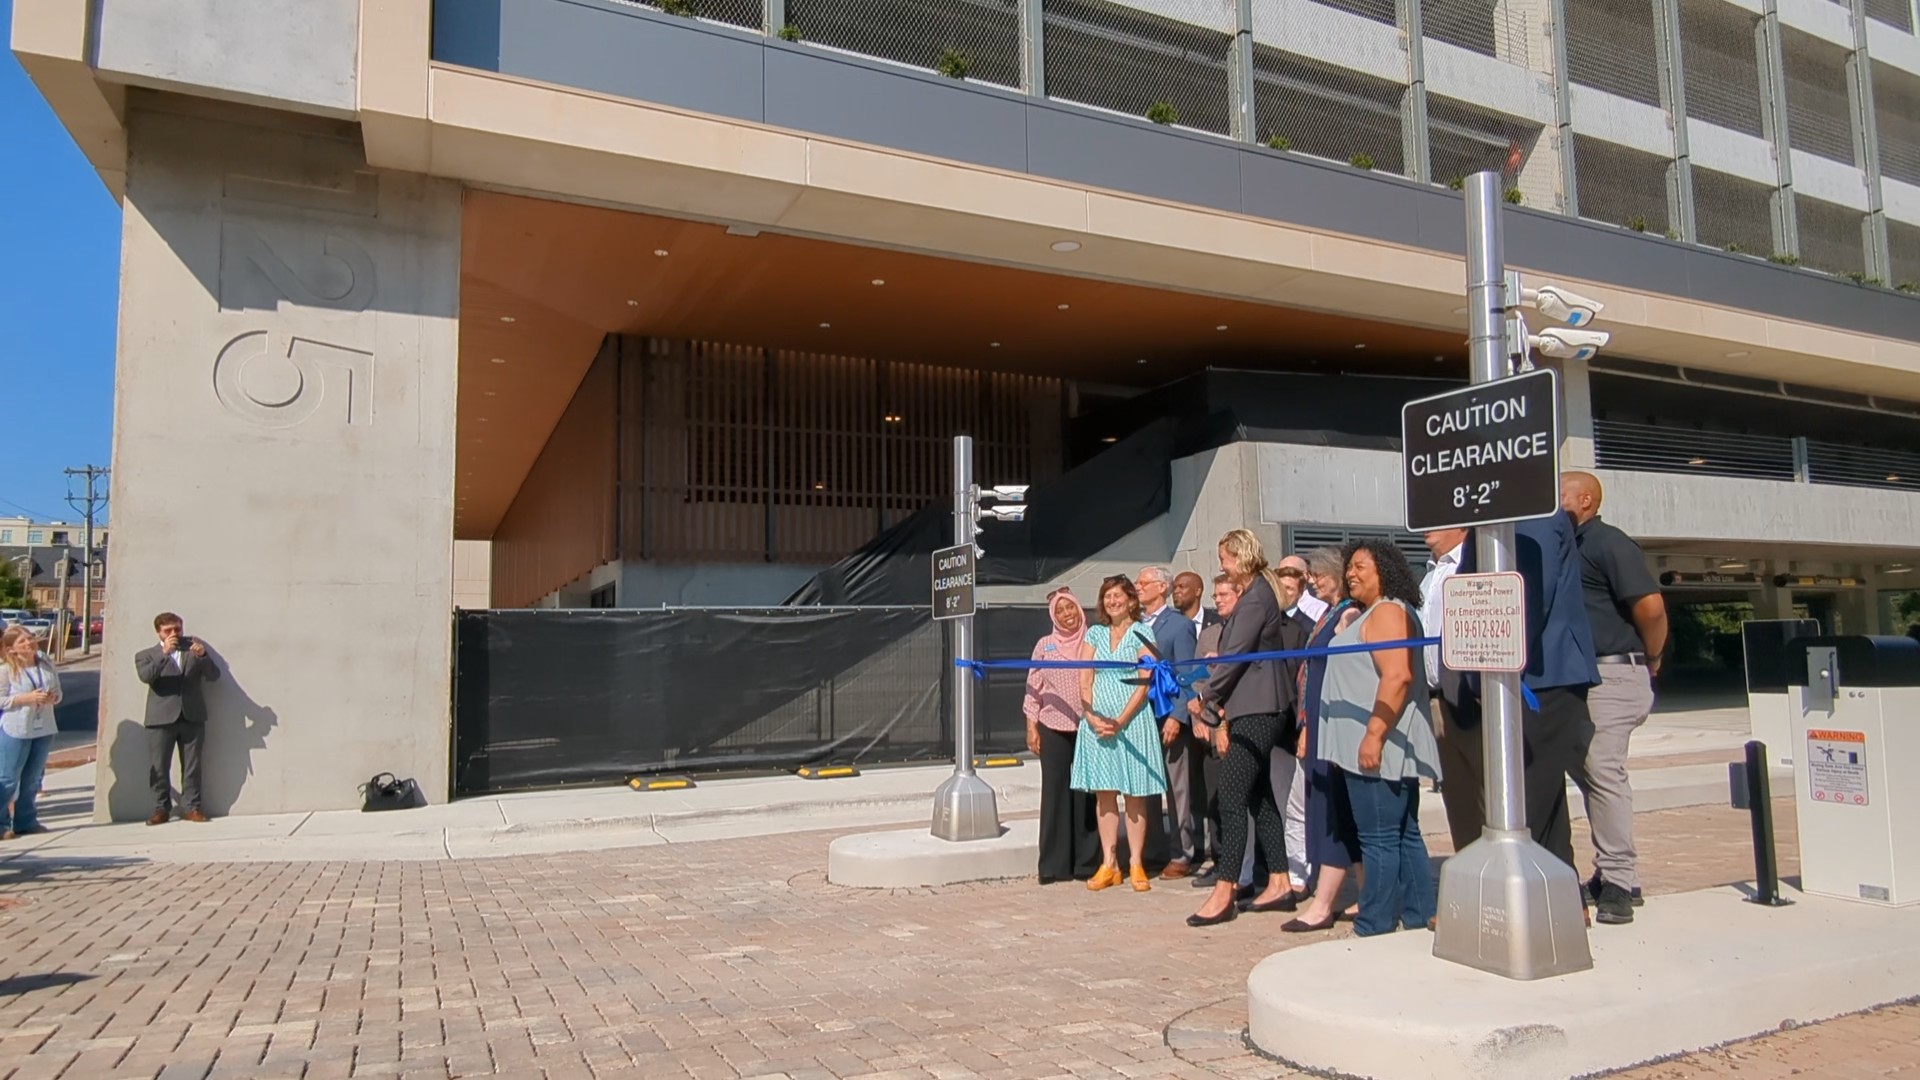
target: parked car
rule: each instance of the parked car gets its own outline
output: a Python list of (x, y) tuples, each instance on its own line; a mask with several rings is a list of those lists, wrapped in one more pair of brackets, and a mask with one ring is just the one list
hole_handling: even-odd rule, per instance
[(53, 620), (44, 618), (31, 618), (22, 620), (17, 624), (30, 630), (43, 645), (49, 639), (54, 627)]
[(96, 643), (102, 640), (104, 625), (104, 620), (102, 616), (94, 616), (89, 623), (89, 639)]
[(10, 627), (23, 621), (34, 617), (33, 613), (22, 609), (0, 609), (0, 628)]

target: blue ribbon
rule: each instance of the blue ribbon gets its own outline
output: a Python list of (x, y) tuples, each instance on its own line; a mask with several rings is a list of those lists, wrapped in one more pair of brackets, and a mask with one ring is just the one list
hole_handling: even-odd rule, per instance
[[(1361, 643), (1289, 650), (1279, 650), (1180, 660), (1169, 660), (1157, 657), (1142, 661), (1092, 660), (984, 660), (955, 658), (954, 665), (971, 671), (976, 679), (982, 679), (988, 670), (1074, 669), (1088, 670), (1143, 670), (1150, 705), (1156, 718), (1173, 715), (1185, 690), (1195, 679), (1197, 675), (1180, 676), (1176, 668), (1210, 666), (1216, 664), (1243, 663), (1304, 659), (1405, 648), (1422, 648), (1441, 644), (1439, 636), (1381, 642)], [(1540, 704), (1531, 689), (1522, 682), (1521, 691), (1524, 704), (1537, 711)]]

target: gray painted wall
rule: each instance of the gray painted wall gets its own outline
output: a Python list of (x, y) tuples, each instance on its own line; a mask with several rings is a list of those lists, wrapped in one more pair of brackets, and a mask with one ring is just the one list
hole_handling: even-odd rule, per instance
[(359, 0), (96, 0), (94, 63), (104, 76), (146, 86), (191, 88), (196, 94), (348, 117), (355, 113)]
[[(603, 0), (436, 0), (434, 54), (438, 60), (728, 117), (1450, 253), (1463, 250), (1463, 216), (1459, 194), (1395, 177), (1214, 138), (905, 68)], [(1920, 341), (1920, 298), (1855, 285), (1826, 275), (1518, 207), (1507, 216), (1508, 258), (1517, 265), (1904, 340)]]

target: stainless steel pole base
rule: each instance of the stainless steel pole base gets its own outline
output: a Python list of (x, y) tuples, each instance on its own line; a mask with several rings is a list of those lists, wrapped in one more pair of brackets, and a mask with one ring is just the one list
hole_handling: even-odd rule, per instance
[(1001, 834), (994, 789), (975, 774), (956, 770), (935, 792), (931, 831), (934, 836), (949, 841), (966, 841), (998, 838)]
[(1433, 956), (1513, 979), (1530, 980), (1589, 970), (1593, 967), (1576, 872), (1532, 840), (1529, 832), (1486, 829), (1481, 838), (1443, 864)]

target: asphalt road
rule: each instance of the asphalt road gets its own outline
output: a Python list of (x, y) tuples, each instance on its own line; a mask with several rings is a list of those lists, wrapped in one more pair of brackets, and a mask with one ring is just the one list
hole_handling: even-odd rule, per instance
[(56, 708), (56, 722), (59, 732), (96, 732), (98, 719), (99, 673), (97, 661), (73, 666), (60, 671), (62, 701)]

